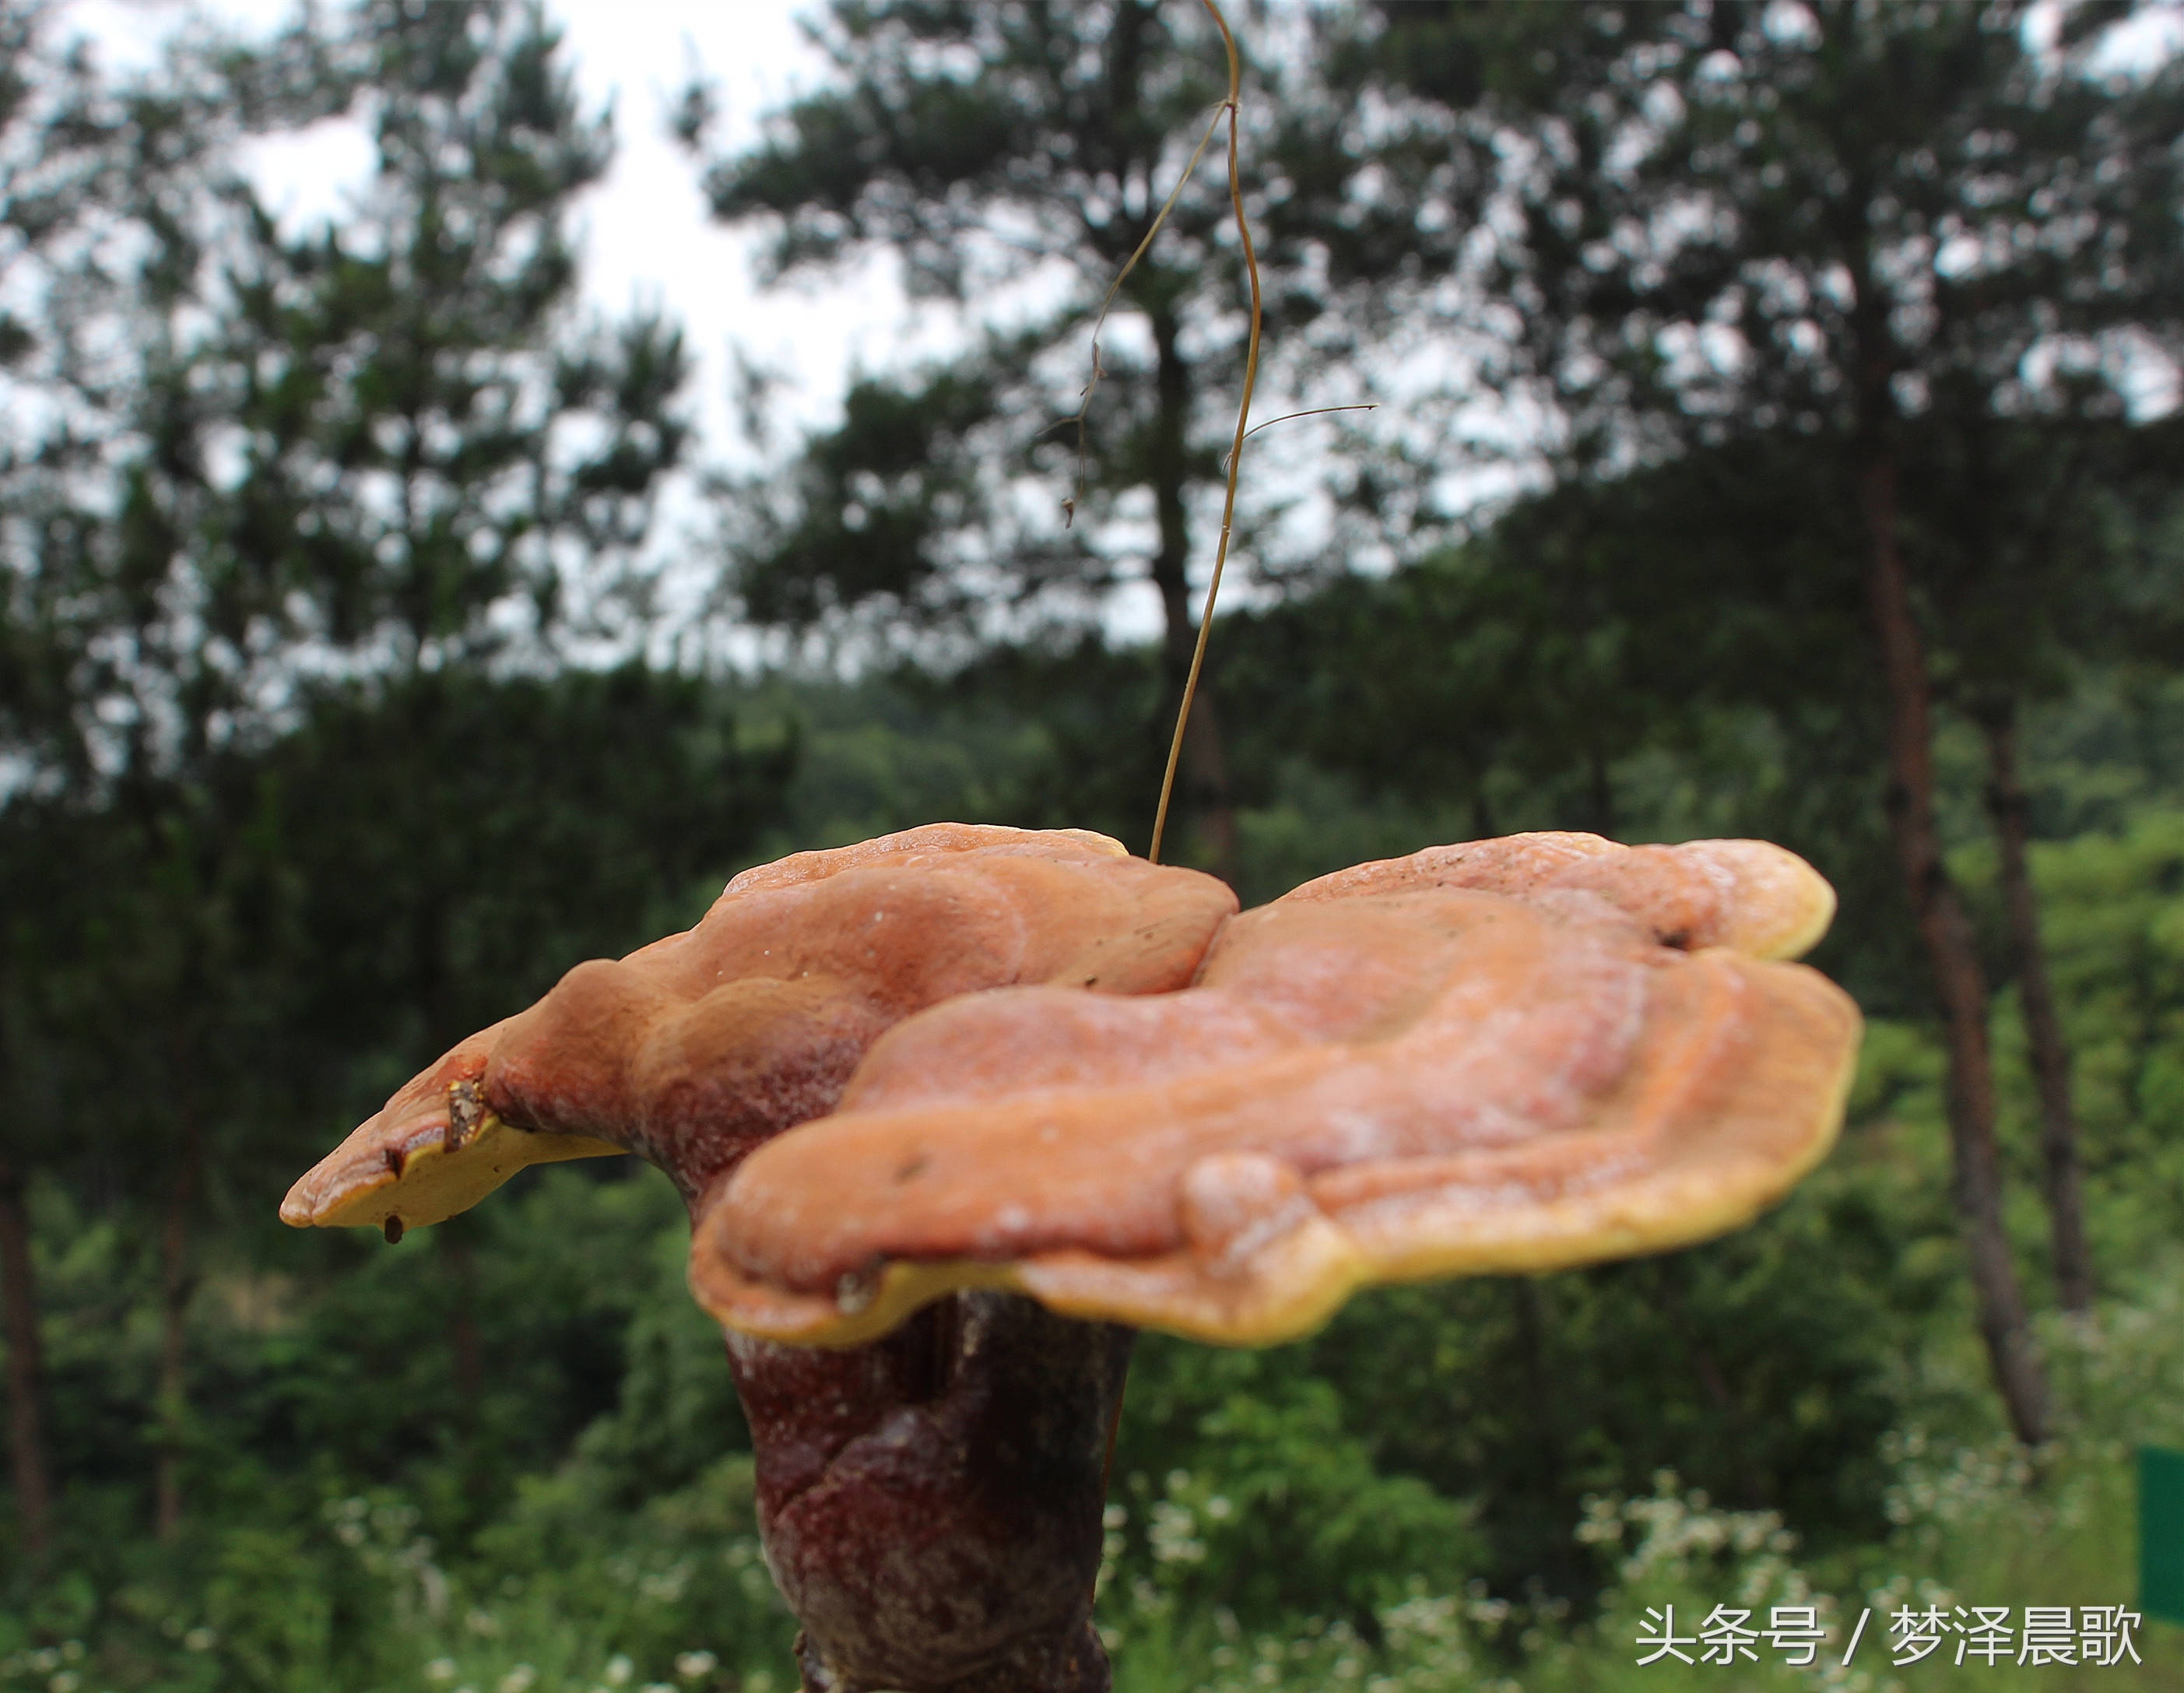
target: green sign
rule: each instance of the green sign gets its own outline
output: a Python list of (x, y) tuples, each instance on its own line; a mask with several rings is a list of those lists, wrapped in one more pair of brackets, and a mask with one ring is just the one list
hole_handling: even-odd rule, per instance
[(2184, 1452), (2142, 1447), (2139, 1456), (2140, 1608), (2145, 1616), (2184, 1624)]

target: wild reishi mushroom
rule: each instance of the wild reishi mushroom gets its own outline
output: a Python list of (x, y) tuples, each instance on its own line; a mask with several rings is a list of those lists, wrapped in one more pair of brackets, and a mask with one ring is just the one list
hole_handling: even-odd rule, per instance
[(612, 964), (582, 965), (538, 1005), (467, 1042), (402, 1093), (291, 1193), (289, 1222), (428, 1221), (470, 1202), (521, 1162), (627, 1147), (669, 1169), (692, 1208), (694, 1292), (730, 1330), (730, 1357), (752, 1426), (768, 1563), (804, 1626), (798, 1652), (811, 1693), (1100, 1693), (1110, 1677), (1089, 1615), (1108, 1435), (1135, 1327), (1257, 1345), (1304, 1333), (1368, 1282), (1551, 1267), (1689, 1243), (1750, 1219), (1825, 1153), (1839, 1121), (1859, 1026), (1848, 998), (1792, 958), (1825, 929), (1834, 896), (1802, 860), (1759, 842), (1624, 848), (1590, 835), (1540, 834), (1445, 848), (1335, 873), (1240, 918), (1219, 883), (1131, 860), (1100, 838), (940, 827), (746, 872), (697, 928)]

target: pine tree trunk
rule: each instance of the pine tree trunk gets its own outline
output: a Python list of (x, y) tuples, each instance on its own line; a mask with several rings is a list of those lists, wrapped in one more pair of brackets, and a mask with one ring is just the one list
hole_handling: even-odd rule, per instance
[[(1167, 698), (1179, 704), (1197, 640), (1187, 577), (1189, 548), (1187, 520), (1189, 371), (1178, 347), (1180, 325), (1173, 310), (1158, 307), (1150, 313), (1156, 354), (1156, 411), (1150, 459), (1160, 539), (1150, 571), (1163, 610), (1162, 658)], [(1178, 774), (1179, 799), (1200, 832), (1213, 873), (1234, 884), (1239, 873), (1237, 823), (1210, 656), (1198, 688), (1184, 740)]]
[(187, 1447), (187, 1314), (195, 1284), (189, 1261), (189, 1225), (195, 1207), (202, 1152), (201, 1131), (192, 1100), (185, 1089), (182, 1130), (168, 1193), (161, 1235), (161, 1336), (157, 1391), (159, 1430), (155, 1479), (155, 1523), (158, 1537), (164, 1542), (177, 1539), (182, 1527), (184, 1504), (181, 1471)]
[[(7, 1348), (8, 1420), (11, 1472), (24, 1552), (32, 1565), (42, 1563), (50, 1550), (54, 1502), (50, 1457), (45, 1438), (44, 1373), (37, 1293), (23, 1171), (11, 1150), (0, 1148), (0, 1319)], [(9, 1018), (11, 994), (8, 972), (0, 966), (0, 1111), (14, 1112), (14, 1057)]]
[(2048, 1434), (2049, 1395), (2031, 1340), (2024, 1300), (2004, 1229), (1994, 1088), (1986, 1023), (1987, 993), (1970, 921), (1946, 870), (1936, 814), (1930, 679), (1898, 544), (1895, 465), (1884, 450), (1869, 449), (1859, 473), (1869, 550), (1867, 589), (1881, 656), (1887, 710), (1888, 778), (1886, 807), (1907, 896), (1933, 977), (1947, 1055), (1947, 1112), (1954, 1162), (1953, 1200), (1965, 1236), (1980, 1327), (1993, 1373), (2016, 1434), (2028, 1447), (2043, 1444)]
[(1980, 717), (1990, 761), (1986, 799), (1999, 847), (2000, 879), (2031, 1066), (2041, 1108), (2046, 1197), (2051, 1220), (2053, 1261), (2059, 1305), (2066, 1311), (2082, 1313), (2091, 1306), (2094, 1283), (2084, 1224), (2076, 1125), (2071, 1097), (2071, 1054), (2061, 1025), (2051, 983), (2028, 859), (2028, 802), (2017, 768), (2014, 702), (2003, 702)]
[(11, 1467), (24, 1551), (32, 1564), (42, 1562), (50, 1550), (53, 1511), (50, 1462), (44, 1435), (43, 1367), (36, 1290), (23, 1179), (14, 1158), (0, 1155), (0, 1307), (3, 1307), (8, 1354), (7, 1385)]

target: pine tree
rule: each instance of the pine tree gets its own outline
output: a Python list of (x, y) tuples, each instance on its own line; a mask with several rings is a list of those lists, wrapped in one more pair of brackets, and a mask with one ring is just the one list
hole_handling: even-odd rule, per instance
[(1416, 242), (1462, 280), (1509, 340), (1497, 381), (1557, 421), (1552, 459), (1563, 476), (1602, 477), (1699, 447), (1761, 433), (1802, 437), (1832, 459), (1859, 530), (1868, 660), (1886, 730), (1886, 805), (1903, 901), (1925, 955), (1948, 1054), (1956, 1183), (1984, 1338), (2014, 1427), (2029, 1445), (2047, 1436), (2048, 1402), (2003, 1224), (1986, 983), (1970, 922), (1942, 859), (1933, 753), (1938, 654), (1964, 635), (1970, 605), (2014, 615), (2014, 572), (1990, 556), (1965, 566), (1959, 533), (1953, 581), (1925, 568), (1908, 524), (1921, 493), (1908, 481), (1919, 443), (1953, 421), (1985, 430), (2015, 415), (2073, 428), (2126, 415), (2131, 337), (2172, 345), (2184, 282), (2175, 204), (2180, 72), (2174, 61), (2134, 81), (2096, 69), (2109, 8), (2075, 10), (2053, 47), (2036, 50), (2024, 8), (1812, 5), (1791, 13), (1718, 3), (1586, 8), (1545, 16), (1526, 7), (1381, 8), (1346, 45), (1350, 73), (1410, 114), (1384, 126), (1375, 151), (1385, 199), (1417, 206)]
[[(1217, 483), (1240, 370), (1242, 287), (1218, 164), (1202, 169), (1122, 286), (1100, 345), (1101, 378), (1089, 400), (1086, 504), (1078, 504), (1077, 435), (1065, 425), (1092, 370), (1089, 332), (1100, 299), (1139, 247), (1226, 90), (1218, 41), (1196, 14), (1130, 0), (1094, 7), (1034, 3), (987, 8), (905, 1), (836, 5), (816, 33), (836, 73), (828, 84), (773, 115), (765, 139), (744, 153), (710, 159), (705, 181), (716, 219), (767, 229), (766, 278), (841, 267), (877, 249), (895, 255), (911, 292), (972, 311), (1011, 287), (1033, 302), (1019, 323), (989, 325), (970, 354), (936, 370), (865, 382), (851, 392), (843, 424), (808, 443), (790, 498), (771, 503), (745, 488), (734, 582), (750, 615), (793, 628), (864, 607), (898, 623), (940, 621), (985, 641), (1018, 634), (1058, 597), (1098, 595), (1136, 579), (1156, 591), (1169, 721), (1195, 645), (1193, 495)], [(1180, 796), (1208, 864), (1234, 879), (1235, 796), (1216, 689), (1201, 689), (1184, 751)], [(1260, 254), (1268, 277), (1304, 276), (1278, 241)], [(1302, 289), (1277, 299), (1277, 310), (1301, 320), (1315, 309)], [(1150, 517), (1150, 548), (1109, 521)], [(1262, 117), (1281, 100), (1261, 79), (1250, 97)], [(701, 139), (706, 108), (701, 89), (688, 109), (692, 139)], [(1069, 526), (1058, 532), (1046, 516), (1065, 498)]]
[[(85, 1085), (70, 1097), (155, 1222), (162, 1282), (154, 1514), (163, 1537), (181, 1529), (190, 1423), (187, 1325), (206, 1206), (223, 1195), (262, 1203), (264, 1181), (226, 1179), (312, 1090), (292, 1069), (312, 940), (298, 876), (338, 871), (281, 800), (275, 756), (299, 724), (365, 714), (380, 770), (352, 775), (446, 799), (445, 828), (463, 830), (461, 705), (510, 672), (555, 672), (572, 633), (629, 642), (643, 610), (641, 554), (655, 487), (688, 443), (677, 399), (688, 370), (677, 332), (656, 317), (591, 326), (578, 314), (571, 208), (609, 162), (608, 124), (580, 110), (555, 34), (538, 8), (488, 0), (425, 8), (373, 0), (256, 43), (185, 32), (157, 69), (83, 103), (96, 154), (75, 180), (84, 232), (59, 242), (29, 365), (53, 424), (29, 449), (7, 513), (10, 590), (70, 610), (44, 671), (88, 826), (67, 1023)], [(377, 167), (350, 215), (297, 231), (270, 215), (233, 163), (242, 133), (337, 112), (368, 126)], [(694, 774), (674, 745), (699, 734), (708, 780), (749, 803), (750, 817), (648, 856), (649, 899), (678, 889), (696, 852), (718, 860), (768, 814), (780, 760), (744, 752), (684, 684), (633, 682), (664, 734), (666, 768)], [(398, 989), (436, 1036), (459, 1014), (433, 988), (449, 945), (437, 917), (469, 891), (438, 888), (399, 927), (413, 950)], [(569, 710), (610, 710), (621, 694), (532, 683), (502, 699), (503, 716), (536, 708), (542, 739)], [(566, 806), (573, 773), (546, 788), (498, 794), (488, 809)], [(677, 796), (654, 821), (671, 828), (689, 806)], [(352, 1039), (385, 1034), (376, 1014)]]

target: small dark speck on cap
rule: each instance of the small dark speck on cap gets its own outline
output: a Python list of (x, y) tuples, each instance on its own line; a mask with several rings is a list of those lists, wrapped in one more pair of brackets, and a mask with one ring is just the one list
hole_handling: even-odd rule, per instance
[(384, 1237), (388, 1245), (398, 1244), (406, 1229), (403, 1220), (399, 1216), (391, 1215), (385, 1219), (383, 1226)]

